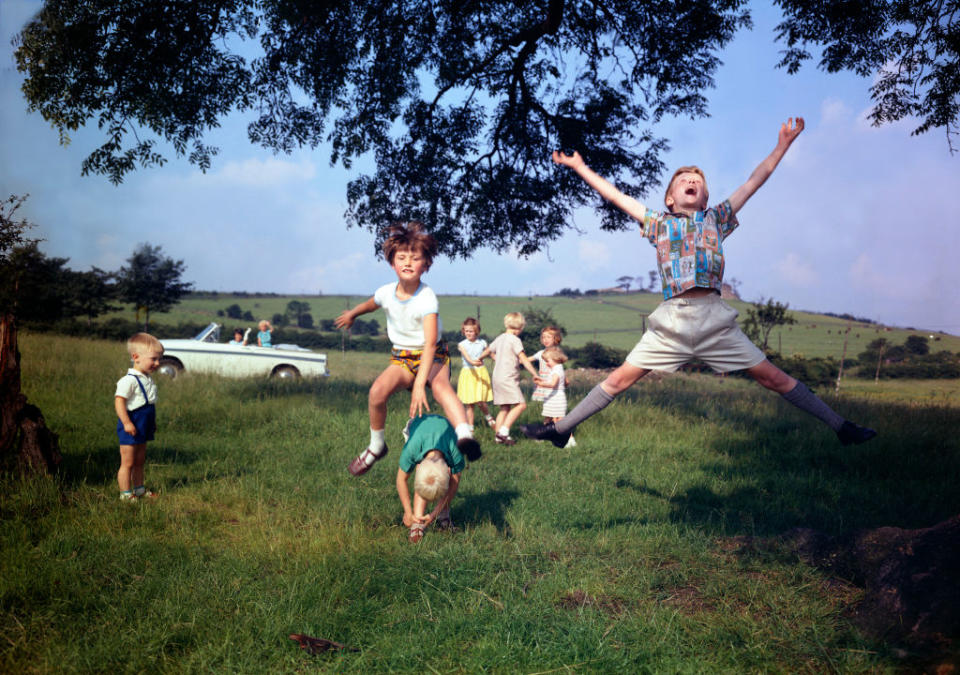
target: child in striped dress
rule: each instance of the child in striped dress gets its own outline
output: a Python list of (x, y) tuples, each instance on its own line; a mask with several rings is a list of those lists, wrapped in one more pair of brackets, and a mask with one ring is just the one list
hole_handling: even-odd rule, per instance
[[(555, 423), (559, 421), (565, 416), (567, 411), (566, 386), (563, 363), (567, 361), (567, 355), (557, 346), (549, 346), (541, 352), (541, 363), (547, 366), (547, 376), (539, 375), (533, 379), (538, 389), (546, 392), (543, 401), (543, 408), (542, 413), (547, 423)], [(577, 446), (572, 434), (565, 447), (569, 448)], [(543, 372), (542, 366), (539, 372)]]

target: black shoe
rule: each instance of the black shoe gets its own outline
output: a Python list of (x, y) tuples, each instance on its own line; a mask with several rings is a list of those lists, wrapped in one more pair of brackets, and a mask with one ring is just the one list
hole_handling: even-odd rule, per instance
[(540, 440), (549, 440), (556, 448), (564, 448), (571, 436), (571, 432), (562, 433), (557, 430), (553, 421), (545, 424), (535, 424), (521, 425), (521, 429), (528, 438)]
[(470, 461), (476, 461), (480, 459), (482, 455), (480, 444), (473, 438), (462, 438), (457, 441), (457, 447), (466, 457)]
[(860, 426), (846, 419), (837, 434), (838, 438), (843, 445), (860, 444), (870, 440), (878, 434), (872, 429)]

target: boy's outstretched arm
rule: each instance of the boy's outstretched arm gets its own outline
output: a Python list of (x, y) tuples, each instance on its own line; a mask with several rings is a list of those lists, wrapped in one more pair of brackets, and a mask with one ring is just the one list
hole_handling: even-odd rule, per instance
[(625, 194), (610, 182), (597, 174), (586, 165), (579, 153), (575, 151), (571, 156), (555, 150), (552, 154), (553, 161), (558, 164), (569, 167), (575, 171), (594, 189), (604, 198), (641, 223), (645, 215), (646, 207), (636, 199)]
[(351, 309), (343, 311), (334, 321), (336, 328), (350, 328), (356, 318), (361, 315), (375, 311), (379, 308), (373, 297), (372, 297)]
[(729, 200), (733, 211), (737, 213), (744, 204), (770, 176), (792, 143), (805, 127), (803, 118), (798, 117), (794, 125), (794, 118), (790, 118), (787, 122), (781, 125), (777, 145), (767, 158), (760, 163), (745, 183), (734, 191)]

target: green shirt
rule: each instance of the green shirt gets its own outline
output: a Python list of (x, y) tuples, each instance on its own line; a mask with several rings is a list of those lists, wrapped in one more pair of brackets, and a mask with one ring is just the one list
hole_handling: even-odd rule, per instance
[(461, 473), (465, 466), (465, 460), (457, 445), (457, 437), (453, 427), (444, 416), (430, 414), (414, 418), (410, 421), (408, 429), (409, 437), (402, 450), (399, 461), (399, 468), (407, 473), (411, 473), (416, 465), (420, 463), (428, 452), (435, 449), (440, 451), (453, 474)]

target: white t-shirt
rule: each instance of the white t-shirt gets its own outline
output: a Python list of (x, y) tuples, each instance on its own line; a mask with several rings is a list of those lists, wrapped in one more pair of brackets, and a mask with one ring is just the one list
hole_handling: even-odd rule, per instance
[(413, 296), (406, 300), (401, 300), (396, 297), (397, 281), (379, 287), (374, 295), (374, 302), (385, 311), (387, 322), (387, 333), (395, 349), (420, 350), (425, 346), (423, 323), (424, 318), (431, 314), (437, 314), (437, 337), (438, 341), (442, 332), (442, 325), (439, 316), (438, 299), (434, 292), (422, 282)]
[[(134, 410), (148, 403), (157, 403), (157, 386), (151, 377), (131, 367), (125, 376), (118, 381), (115, 396), (125, 398), (127, 410)], [(147, 394), (147, 399), (144, 399), (143, 393), (137, 382), (138, 377)]]

